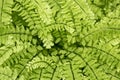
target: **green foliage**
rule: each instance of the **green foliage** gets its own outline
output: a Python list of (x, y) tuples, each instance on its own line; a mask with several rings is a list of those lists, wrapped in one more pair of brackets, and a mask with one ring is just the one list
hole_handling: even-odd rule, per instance
[(120, 0), (1, 0), (0, 4), (0, 80), (120, 80)]

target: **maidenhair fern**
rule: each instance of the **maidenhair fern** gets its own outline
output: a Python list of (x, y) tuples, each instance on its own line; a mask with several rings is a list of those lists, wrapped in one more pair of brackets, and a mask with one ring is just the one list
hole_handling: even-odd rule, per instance
[(120, 80), (120, 0), (1, 0), (0, 3), (0, 80)]

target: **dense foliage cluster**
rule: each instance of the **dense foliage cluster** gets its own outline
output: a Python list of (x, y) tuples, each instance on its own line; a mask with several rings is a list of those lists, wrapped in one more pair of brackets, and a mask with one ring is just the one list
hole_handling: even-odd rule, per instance
[(120, 80), (120, 0), (1, 0), (0, 5), (0, 80)]

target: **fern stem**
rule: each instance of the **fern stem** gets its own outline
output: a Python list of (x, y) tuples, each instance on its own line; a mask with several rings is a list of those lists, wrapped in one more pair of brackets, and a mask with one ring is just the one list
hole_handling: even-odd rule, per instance
[(120, 59), (111, 54), (110, 53), (98, 48), (91, 46), (85, 46), (86, 48), (90, 48), (95, 49), (107, 54), (108, 55), (109, 55), (114, 58), (118, 60), (119, 62), (120, 60)]
[(22, 34), (30, 36), (32, 36), (32, 34), (23, 33), (19, 32), (10, 32), (12, 33), (8, 33), (0, 34), (0, 36), (11, 35), (12, 34), (16, 34), (21, 35)]
[(74, 0), (74, 1), (80, 8), (83, 12), (87, 15), (86, 11), (83, 9), (77, 0)]
[[(99, 80), (94, 70), (93, 69), (89, 64), (81, 55), (73, 51), (73, 52), (67, 50), (68, 52), (74, 53), (75, 55), (78, 55), (83, 61), (90, 69), (95, 77), (95, 76), (96, 80)], [(66, 50), (66, 49), (65, 49)]]
[(70, 69), (72, 74), (73, 80), (75, 80), (75, 76), (73, 71), (72, 68), (73, 70), (71, 62), (69, 60), (70, 65)]
[(42, 73), (43, 69), (40, 70), (39, 80), (41, 80)]
[(97, 80), (99, 80), (94, 70), (93, 69), (85, 59), (79, 54), (74, 52), (74, 54), (78, 55), (83, 61), (84, 63), (85, 61), (85, 64), (89, 67), (96, 79)]
[(0, 25), (2, 22), (2, 13), (4, 2), (4, 0), (1, 1), (2, 5), (1, 3), (1, 8), (0, 13), (1, 11), (0, 16)]

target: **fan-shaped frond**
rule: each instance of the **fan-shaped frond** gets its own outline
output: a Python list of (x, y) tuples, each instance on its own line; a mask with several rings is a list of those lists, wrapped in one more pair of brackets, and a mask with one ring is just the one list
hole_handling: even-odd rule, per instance
[(118, 0), (60, 0), (5, 0), (1, 0), (0, 11), (0, 80), (120, 80), (120, 40), (120, 1)]

